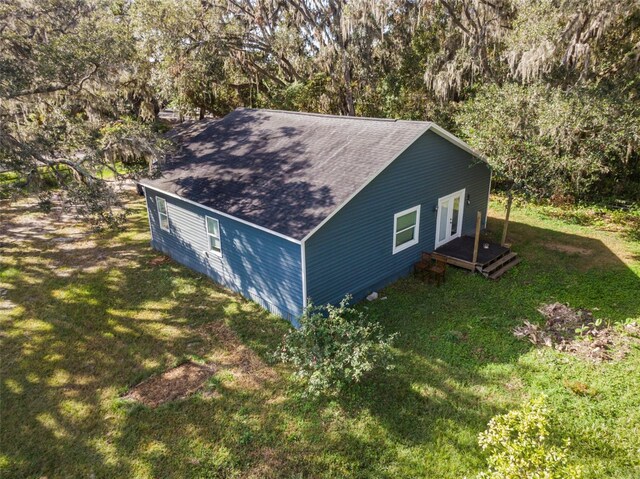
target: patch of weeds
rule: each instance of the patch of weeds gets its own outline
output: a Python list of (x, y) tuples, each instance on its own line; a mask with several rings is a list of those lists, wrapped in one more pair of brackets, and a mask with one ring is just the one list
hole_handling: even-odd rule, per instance
[(598, 395), (598, 391), (585, 383), (580, 381), (572, 380), (564, 380), (563, 382), (564, 386), (575, 394), (579, 396), (583, 396), (594, 397)]
[(547, 217), (561, 220), (567, 223), (583, 226), (594, 227), (606, 231), (614, 231), (619, 232), (629, 239), (636, 241), (640, 240), (640, 211), (637, 207), (629, 206), (625, 208), (614, 209), (604, 206), (581, 206), (577, 205), (569, 206), (553, 206), (547, 205), (541, 207), (540, 211)]
[(444, 333), (443, 337), (446, 341), (453, 342), (458, 342), (463, 341), (466, 339), (467, 335), (461, 331), (453, 330), (452, 331), (448, 331)]
[(138, 413), (144, 411), (150, 410), (150, 408), (144, 404), (133, 400), (128, 398), (118, 397), (111, 402), (110, 410), (114, 412), (122, 412), (128, 415), (133, 415)]
[(187, 363), (191, 362), (203, 365), (207, 364), (207, 360), (202, 356), (195, 354), (189, 353), (180, 356), (175, 363), (175, 367), (177, 367)]
[(250, 444), (254, 439), (254, 433), (250, 429), (246, 429), (240, 434), (239, 441), (238, 439), (239, 444), (244, 445)]
[[(584, 309), (574, 309), (560, 303), (554, 303), (541, 306), (538, 311), (547, 318), (544, 325), (540, 326), (525, 320), (523, 325), (514, 328), (514, 335), (519, 338), (527, 338), (532, 344), (553, 348), (560, 351), (567, 352), (579, 357), (597, 362), (623, 359), (629, 350), (629, 346), (624, 340), (624, 336), (620, 330), (609, 325), (601, 318), (594, 319), (592, 312)], [(632, 331), (634, 325), (626, 325), (625, 329)]]
[(235, 377), (233, 373), (230, 371), (226, 370), (222, 370), (218, 372), (217, 372), (211, 379), (221, 386), (222, 386), (226, 383), (231, 383), (235, 381)]
[(212, 450), (208, 449), (203, 451), (196, 457), (189, 459), (190, 471), (189, 476), (195, 478), (223, 478), (235, 476), (234, 472), (238, 464), (238, 460), (234, 456), (231, 450), (225, 446), (221, 446)]

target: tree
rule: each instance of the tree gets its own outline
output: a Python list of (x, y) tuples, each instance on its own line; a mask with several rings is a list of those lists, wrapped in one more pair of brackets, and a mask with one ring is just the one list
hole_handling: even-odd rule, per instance
[(250, 102), (250, 95), (246, 95), (248, 85), (236, 84), (234, 80), (235, 73), (231, 69), (231, 46), (238, 40), (230, 37), (230, 28), (225, 27), (224, 10), (221, 3), (190, 0), (179, 2), (167, 0), (143, 0), (133, 3), (129, 12), (137, 48), (149, 60), (145, 65), (148, 71), (147, 82), (163, 105), (170, 105), (182, 115), (197, 110), (201, 119), (207, 112), (216, 115), (223, 115), (233, 108)]
[[(0, 62), (2, 66), (0, 92), (0, 167), (17, 172), (23, 180), (24, 188), (41, 192), (44, 176), (51, 176), (56, 185), (69, 191), (68, 198), (82, 205), (79, 211), (88, 213), (96, 222), (115, 224), (122, 217), (114, 212), (120, 204), (111, 187), (98, 176), (105, 168), (120, 174), (113, 161), (126, 149), (129, 160), (133, 155), (145, 158), (143, 165), (162, 159), (166, 144), (149, 125), (142, 123), (142, 118), (153, 119), (155, 115), (152, 96), (136, 87), (136, 66), (138, 62), (125, 8), (122, 4), (85, 0), (53, 0), (43, 1), (11, 0), (0, 5)], [(109, 140), (121, 118), (130, 115), (129, 125), (133, 126), (117, 143)]]
[[(24, 185), (37, 190), (47, 175), (69, 190), (85, 187), (99, 212), (100, 194), (111, 190), (96, 174), (122, 164), (137, 172), (162, 160), (167, 145), (153, 122), (160, 108), (169, 105), (185, 113), (222, 115), (239, 106), (278, 108), (338, 114), (432, 120), (464, 136), (489, 158), (498, 173), (496, 185), (541, 196), (556, 190), (582, 200), (612, 195), (640, 199), (640, 101), (640, 5), (637, 1), (473, 0), (252, 0), (135, 0), (8, 0), (0, 5), (0, 167), (20, 172)], [(115, 201), (105, 199), (106, 219)]]

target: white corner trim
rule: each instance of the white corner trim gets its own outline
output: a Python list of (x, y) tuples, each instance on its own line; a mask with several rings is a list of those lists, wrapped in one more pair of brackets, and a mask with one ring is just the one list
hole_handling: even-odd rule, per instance
[(332, 218), (377, 177), (422, 136), (426, 133), (431, 130), (436, 134), (474, 156), (480, 159), (486, 163), (487, 161), (484, 157), (474, 150), (465, 142), (431, 121), (418, 135), (409, 142), (405, 148), (404, 148), (385, 164), (330, 214), (304, 237), (301, 241), (306, 241), (321, 228)]
[[(393, 233), (392, 254), (395, 254), (411, 247), (419, 243), (420, 213), (421, 215), (421, 204), (394, 214), (393, 223)], [(397, 228), (397, 222), (398, 218), (415, 211), (416, 213), (416, 224), (411, 228), (414, 228), (414, 238), (411, 240), (399, 246), (396, 246), (396, 237), (398, 233)], [(400, 232), (404, 231), (409, 228), (404, 229)]]
[(140, 183), (144, 188), (148, 188), (157, 192), (180, 200), (199, 207), (225, 217), (229, 218), (257, 229), (287, 240), (297, 244), (301, 244), (301, 241), (278, 232), (269, 229), (234, 216), (196, 202), (180, 196), (174, 193), (168, 192), (166, 191), (145, 183)]
[(302, 299), (303, 311), (307, 306), (308, 301), (307, 294), (307, 282), (306, 259), (306, 242), (304, 239), (301, 243), (301, 259), (302, 281)]

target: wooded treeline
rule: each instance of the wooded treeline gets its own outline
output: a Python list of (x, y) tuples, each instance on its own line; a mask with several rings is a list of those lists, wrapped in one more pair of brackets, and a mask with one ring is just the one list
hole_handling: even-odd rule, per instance
[(70, 194), (107, 219), (111, 202), (107, 185), (96, 177), (96, 171), (143, 168), (163, 157), (168, 147), (155, 120), (159, 109), (168, 106), (185, 113), (223, 115), (238, 106), (287, 109), (327, 113), (435, 121), (463, 138), (487, 156), (495, 168), (498, 186), (534, 196), (593, 201), (615, 198), (637, 201), (640, 194), (640, 2), (634, 0), (185, 0), (7, 0), (0, 7), (0, 166), (20, 172), (29, 188), (37, 188), (46, 169), (59, 176), (58, 164), (74, 174)]

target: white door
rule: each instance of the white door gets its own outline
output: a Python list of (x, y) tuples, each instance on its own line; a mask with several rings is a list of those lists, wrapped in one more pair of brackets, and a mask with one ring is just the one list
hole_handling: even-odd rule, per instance
[(441, 198), (438, 201), (438, 208), (436, 222), (436, 230), (435, 249), (450, 241), (461, 236), (465, 193), (465, 189), (459, 191)]

